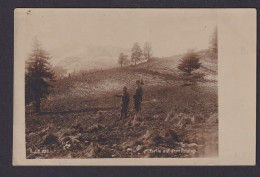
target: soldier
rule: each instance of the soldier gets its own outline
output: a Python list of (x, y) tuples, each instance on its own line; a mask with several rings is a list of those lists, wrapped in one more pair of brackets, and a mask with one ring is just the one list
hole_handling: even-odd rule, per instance
[(121, 105), (121, 115), (120, 120), (123, 119), (123, 115), (124, 116), (126, 120), (127, 116), (127, 112), (130, 98), (129, 99), (129, 95), (127, 91), (127, 87), (124, 87), (123, 90), (123, 94), (121, 95), (115, 95), (113, 96), (120, 97), (121, 97), (122, 102)]
[(140, 113), (141, 115), (141, 105), (143, 93), (141, 85), (143, 85), (143, 82), (138, 80), (136, 82), (137, 87), (136, 88), (136, 92), (134, 96), (133, 95), (134, 100), (135, 116), (137, 118), (139, 118), (139, 114), (141, 117)]

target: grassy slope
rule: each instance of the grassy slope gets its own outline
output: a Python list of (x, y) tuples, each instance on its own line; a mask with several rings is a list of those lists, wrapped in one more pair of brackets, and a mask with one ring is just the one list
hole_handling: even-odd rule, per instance
[[(214, 156), (217, 154), (218, 142), (218, 122), (208, 120), (216, 115), (218, 109), (217, 96), (217, 63), (206, 58), (202, 60), (204, 67), (199, 71), (207, 74), (207, 80), (192, 86), (182, 87), (182, 81), (177, 78), (178, 72), (176, 68), (179, 62), (179, 56), (167, 59), (157, 60), (141, 64), (135, 67), (119, 68), (96, 72), (64, 79), (57, 81), (54, 88), (53, 92), (46, 101), (42, 102), (42, 113), (39, 115), (32, 114), (30, 105), (26, 107), (26, 131), (27, 153), (27, 158), (76, 158), (99, 157), (182, 157), (207, 156)], [(131, 97), (134, 93), (136, 79), (143, 79), (145, 84), (143, 88), (144, 90), (144, 99), (142, 105), (143, 120), (130, 122), (122, 121), (118, 122), (118, 115), (120, 111), (120, 99), (112, 95), (121, 93), (122, 86), (127, 86)], [(153, 149), (165, 150), (168, 149), (192, 149), (196, 153), (149, 153)], [(45, 154), (39, 153), (30, 153), (30, 148), (47, 149), (52, 152)], [(195, 117), (196, 122), (175, 122), (183, 117), (190, 118)], [(129, 114), (129, 120), (133, 118), (133, 104), (131, 98)], [(164, 121), (169, 116), (175, 117), (173, 121)]]

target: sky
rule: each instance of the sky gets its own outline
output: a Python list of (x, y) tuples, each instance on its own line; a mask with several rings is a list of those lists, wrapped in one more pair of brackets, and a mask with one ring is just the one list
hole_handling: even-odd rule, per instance
[(37, 37), (45, 50), (53, 50), (56, 48), (60, 48), (73, 45), (96, 45), (122, 47), (130, 49), (133, 45), (136, 41), (142, 46), (147, 41), (152, 44), (153, 51), (153, 55), (159, 57), (165, 57), (184, 53), (188, 49), (193, 48), (198, 50), (208, 48), (209, 40), (212, 33), (217, 24), (218, 12), (214, 10), (182, 9), (15, 9), (15, 48), (19, 49), (21, 57), (26, 57), (31, 50), (33, 38)]

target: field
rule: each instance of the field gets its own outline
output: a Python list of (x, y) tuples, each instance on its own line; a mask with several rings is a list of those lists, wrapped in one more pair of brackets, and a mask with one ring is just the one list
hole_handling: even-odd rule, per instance
[[(171, 58), (159, 59), (133, 66), (103, 70), (90, 73), (82, 73), (78, 75), (58, 80), (54, 83), (53, 91), (46, 100), (42, 101), (40, 114), (34, 113), (31, 104), (26, 106), (26, 155), (28, 159), (41, 158), (112, 158), (177, 157), (203, 157), (218, 156), (218, 104), (217, 69), (217, 61), (204, 57), (201, 61), (203, 65), (198, 72), (205, 74), (205, 78), (193, 85), (185, 85), (185, 81), (180, 78), (177, 66), (179, 62), (180, 56), (176, 56)], [(133, 101), (132, 97), (135, 91), (135, 81), (141, 78), (144, 82), (143, 88), (144, 96), (142, 104), (142, 119), (134, 119)], [(119, 120), (120, 108), (120, 98), (114, 97), (115, 94), (121, 94), (123, 86), (126, 86), (130, 95), (129, 115), (127, 120)]]

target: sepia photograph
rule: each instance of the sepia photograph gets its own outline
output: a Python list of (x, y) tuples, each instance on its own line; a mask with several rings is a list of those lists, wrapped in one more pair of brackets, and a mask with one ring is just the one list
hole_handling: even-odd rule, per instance
[[(29, 10), (23, 14), (32, 25), (28, 32), (28, 49), (25, 54), (26, 70), (25, 74), (26, 148), (26, 158), (129, 158), (136, 157), (140, 158), (153, 157), (197, 157), (218, 156), (218, 100), (217, 63), (218, 42), (217, 23), (214, 17), (203, 16), (203, 13), (193, 14), (156, 13), (152, 12), (128, 12), (119, 14), (115, 12), (97, 11), (51, 11), (47, 13), (37, 10)], [(77, 21), (79, 16), (84, 16), (84, 20)]]
[(142, 159), (151, 159), (184, 158), (188, 159), (213, 158), (219, 158), (219, 38), (223, 35), (219, 31), (219, 14), (217, 10), (187, 10), (167, 9), (163, 10), (127, 9), (15, 9), (15, 60), (22, 64), (23, 70), (20, 82), (24, 83), (23, 96), (24, 124), (21, 128), (25, 137), (18, 140), (25, 143), (25, 159)]

